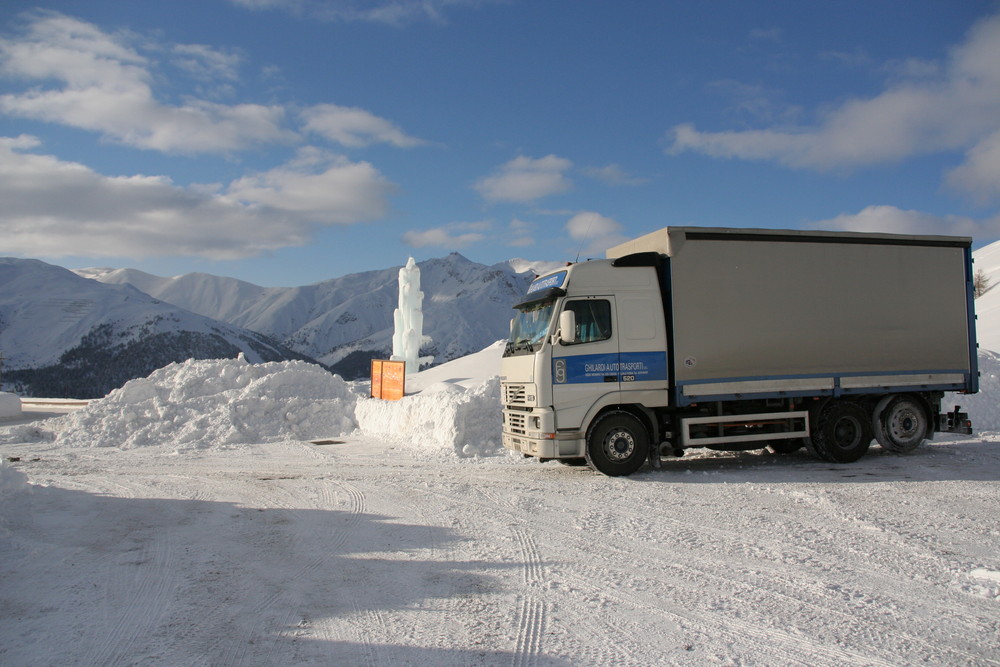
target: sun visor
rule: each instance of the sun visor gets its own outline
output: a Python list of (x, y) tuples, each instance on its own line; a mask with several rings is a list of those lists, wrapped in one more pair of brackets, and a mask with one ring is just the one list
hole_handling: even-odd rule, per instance
[(521, 309), (531, 304), (561, 297), (566, 296), (566, 290), (559, 287), (550, 287), (540, 290), (536, 290), (535, 292), (528, 294), (526, 298), (512, 307), (515, 309)]

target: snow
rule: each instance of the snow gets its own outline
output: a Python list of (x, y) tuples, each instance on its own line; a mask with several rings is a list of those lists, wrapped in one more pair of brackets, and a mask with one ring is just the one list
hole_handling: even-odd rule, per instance
[(129, 381), (120, 389), (76, 412), (51, 422), (55, 442), (68, 447), (115, 447), (124, 448), (157, 446), (170, 441), (179, 451), (290, 439), (307, 440), (354, 430), (353, 407), (358, 395), (347, 383), (318, 366), (302, 362), (250, 364), (242, 357), (231, 360), (194, 360), (171, 364), (145, 378)]
[(361, 431), (369, 435), (397, 438), (403, 436), (411, 449), (439, 457), (445, 454), (460, 456), (489, 456), (501, 453), (500, 432), (501, 421), (499, 377), (494, 377), (469, 391), (455, 384), (443, 382), (429, 385), (423, 392), (396, 402), (366, 399), (356, 405), (356, 417)]
[(407, 396), (397, 403), (369, 399), (366, 383), (348, 383), (302, 361), (252, 365), (241, 359), (173, 363), (69, 414), (1, 430), (0, 498), (0, 664), (313, 665), (545, 665), (756, 664), (867, 665), (1000, 663), (1000, 447), (1000, 354), (981, 353), (982, 393), (947, 398), (971, 411), (976, 437), (943, 436), (903, 456), (876, 447), (855, 465), (831, 465), (798, 452), (783, 457), (760, 452), (695, 454), (625, 478), (608, 478), (588, 470), (512, 457), (499, 448), (499, 344), (408, 378)]
[(977, 325), (977, 336), (981, 349), (1000, 352), (1000, 242), (996, 242), (974, 252), (974, 267), (977, 272), (981, 271), (989, 280), (987, 291), (975, 301), (975, 306), (978, 320)]
[(0, 461), (0, 500), (10, 495), (28, 488), (27, 476), (22, 472), (13, 468), (4, 461)]
[(21, 402), (19, 397), (14, 394), (6, 392), (0, 392), (0, 418), (8, 418), (20, 416), (21, 412)]

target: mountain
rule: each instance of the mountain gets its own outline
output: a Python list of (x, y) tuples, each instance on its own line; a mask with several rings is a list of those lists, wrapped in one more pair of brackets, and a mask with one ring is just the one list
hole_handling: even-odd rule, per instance
[(0, 351), (3, 355), (3, 383), (25, 395), (85, 398), (100, 397), (132, 378), (143, 376), (171, 362), (195, 358), (227, 358), (243, 353), (250, 362), (276, 361), (307, 358), (267, 336), (201, 316), (155, 298), (130, 285), (105, 284), (84, 278), (72, 272), (37, 260), (0, 258)]
[[(348, 378), (366, 376), (371, 358), (390, 354), (394, 311), (398, 303), (398, 266), (386, 269), (353, 274), (302, 287), (266, 288), (234, 279), (194, 273), (171, 278), (161, 278), (130, 269), (111, 270), (87, 269), (79, 273), (108, 284), (129, 284), (153, 296), (177, 306), (276, 338), (295, 351), (317, 359)], [(507, 335), (512, 306), (520, 298), (535, 275), (560, 264), (514, 260), (490, 266), (474, 263), (456, 252), (445, 257), (420, 262), (425, 334), (430, 340), (421, 353), (434, 355), (437, 362), (447, 361), (475, 352)]]

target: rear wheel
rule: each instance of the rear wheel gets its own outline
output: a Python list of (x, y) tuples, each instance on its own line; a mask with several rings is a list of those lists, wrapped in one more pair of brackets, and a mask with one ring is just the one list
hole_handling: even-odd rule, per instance
[(867, 411), (858, 404), (850, 401), (841, 400), (828, 403), (820, 412), (818, 422), (812, 434), (811, 449), (821, 458), (830, 462), (843, 463), (854, 462), (863, 456), (869, 448), (873, 435), (870, 416)]
[(926, 410), (920, 400), (910, 395), (901, 395), (892, 399), (876, 417), (876, 436), (882, 447), (892, 452), (903, 453), (911, 451), (917, 447), (927, 438), (930, 431), (930, 424)]
[(585, 454), (588, 465), (593, 469), (610, 476), (628, 475), (639, 469), (648, 457), (649, 445), (649, 437), (645, 427), (635, 416), (623, 411), (609, 412), (598, 418), (588, 430)]

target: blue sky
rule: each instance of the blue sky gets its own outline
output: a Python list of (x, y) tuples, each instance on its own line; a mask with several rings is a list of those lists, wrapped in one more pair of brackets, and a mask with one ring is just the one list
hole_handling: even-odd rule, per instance
[(616, 242), (670, 225), (837, 229), (971, 235), (979, 245), (1000, 239), (1000, 2), (968, 0), (802, 2), (583, 0), (192, 0), (114, 2), (102, 0), (5, 1), (0, 24), (0, 254), (41, 259), (72, 268), (92, 266), (130, 267), (165, 276), (200, 270), (270, 286), (290, 286), (457, 252), (487, 265), (513, 257), (554, 260), (595, 257)]

